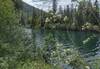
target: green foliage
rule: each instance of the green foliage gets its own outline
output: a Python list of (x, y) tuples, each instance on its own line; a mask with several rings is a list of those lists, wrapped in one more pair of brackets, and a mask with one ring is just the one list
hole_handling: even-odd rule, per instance
[(17, 69), (60, 69), (57, 67), (55, 67), (51, 65), (47, 64), (44, 62), (40, 60), (38, 60), (32, 61), (28, 60), (26, 61), (23, 63), (24, 62), (19, 62), (19, 63), (16, 68)]
[(100, 59), (97, 59), (95, 60), (91, 63), (92, 69), (100, 69)]
[(13, 2), (11, 1), (13, 0), (0, 0), (0, 69), (15, 69), (16, 66), (15, 66), (17, 63), (17, 61), (26, 61), (24, 60), (31, 58), (32, 60), (33, 56), (33, 46), (34, 48), (32, 41), (32, 40), (27, 33), (24, 27), (21, 27), (20, 23), (19, 25), (19, 14), (15, 11)]
[(93, 25), (92, 24), (87, 22), (87, 23), (82, 26), (82, 30), (87, 30), (85, 29), (89, 30), (92, 30), (93, 29)]
[[(21, 26), (19, 22), (20, 22), (20, 17), (18, 13), (16, 12), (15, 7), (17, 8), (17, 6), (14, 7), (14, 5), (16, 2), (17, 1), (12, 2), (12, 0), (0, 0), (0, 69), (54, 69), (59, 69), (58, 67), (54, 67), (54, 65), (58, 66), (59, 64), (63, 63), (67, 64), (71, 66), (75, 69), (75, 68), (82, 69), (80, 68), (88, 69), (90, 68), (83, 58), (81, 57), (79, 51), (78, 53), (77, 49), (69, 48), (65, 48), (63, 44), (56, 40), (55, 35), (51, 33), (47, 33), (49, 34), (45, 37), (45, 44), (43, 48), (41, 49), (36, 48), (35, 41), (34, 42), (35, 37), (34, 35), (30, 37), (27, 33), (28, 32), (26, 28)], [(69, 23), (72, 21), (69, 21), (69, 17), (60, 15), (53, 13), (51, 13), (47, 15), (48, 17), (46, 18), (45, 25), (46, 27), (50, 26), (51, 28), (55, 28), (60, 26), (65, 27), (75, 27), (75, 24), (77, 23)], [(35, 23), (34, 23), (36, 27), (40, 27), (40, 17), (36, 16), (28, 18), (29, 23), (33, 22), (37, 22)], [(95, 30), (99, 30), (100, 29), (99, 26), (93, 24), (93, 25), (90, 23), (85, 23), (87, 24), (83, 24), (83, 28), (92, 30), (91, 29), (91, 28)], [(87, 38), (87, 39), (83, 41), (83, 45), (84, 44), (88, 43), (88, 41), (95, 37), (91, 36), (91, 38)], [(98, 63), (96, 67), (98, 69), (99, 69), (98, 64), (100, 63)], [(80, 18), (80, 14), (79, 12), (79, 16)], [(49, 64), (53, 64), (53, 66), (51, 65)], [(32, 19), (33, 18), (35, 19)], [(31, 21), (32, 20), (34, 21)]]
[[(58, 28), (62, 28), (66, 29), (66, 28), (68, 29), (79, 30), (83, 29), (81, 30), (91, 30), (98, 31), (100, 28), (99, 22), (100, 23), (99, 17), (100, 19), (99, 14), (99, 12), (98, 1), (96, 0), (93, 5), (92, 2), (89, 0), (90, 1), (84, 0), (77, 2), (80, 4), (76, 7), (74, 8), (71, 6), (70, 8), (68, 4), (67, 7), (62, 10), (63, 9), (60, 5), (59, 11), (58, 13), (54, 12), (56, 13), (50, 12), (49, 12), (46, 19), (45, 20), (45, 27), (48, 28), (54, 28), (52, 29)], [(98, 27), (96, 26), (94, 25), (98, 25)]]
[(45, 37), (45, 45), (43, 49), (44, 53), (43, 51), (44, 59), (47, 63), (53, 64), (55, 66), (60, 66), (58, 65), (63, 64), (70, 65), (72, 68), (77, 69), (86, 69), (90, 68), (90, 67), (83, 58), (82, 58), (77, 50), (77, 49), (72, 48), (68, 48), (64, 47), (64, 45), (56, 40), (56, 38), (54, 38), (54, 35), (50, 33), (49, 33), (47, 37)]
[(51, 28), (55, 29), (56, 28), (61, 28), (59, 27), (63, 28), (64, 27), (65, 28), (71, 25), (69, 25), (69, 20), (67, 16), (63, 16), (60, 14), (58, 14), (51, 12), (49, 13), (48, 14), (48, 15), (46, 19), (45, 20), (45, 27), (47, 28)]
[(20, 10), (22, 9), (22, 0), (12, 0), (14, 4), (15, 9)]

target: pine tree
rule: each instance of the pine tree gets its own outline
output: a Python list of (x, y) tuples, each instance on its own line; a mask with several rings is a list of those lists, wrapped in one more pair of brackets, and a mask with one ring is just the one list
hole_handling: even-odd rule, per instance
[(22, 8), (22, 0), (12, 0), (16, 9), (21, 10)]
[(95, 19), (95, 24), (99, 24), (100, 20), (98, 19), (100, 18), (99, 13), (99, 5), (98, 0), (95, 0), (94, 7), (95, 5), (95, 11), (94, 9), (95, 13), (94, 11)]
[(57, 10), (57, 0), (53, 0), (53, 12), (55, 13)]
[(64, 11), (62, 7), (63, 6), (59, 6), (59, 14), (63, 14), (62, 15), (64, 14)]

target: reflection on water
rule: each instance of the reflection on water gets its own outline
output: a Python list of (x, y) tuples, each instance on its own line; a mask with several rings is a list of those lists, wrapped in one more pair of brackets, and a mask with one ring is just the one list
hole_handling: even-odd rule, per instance
[[(51, 30), (37, 30), (39, 31), (34, 31), (36, 45), (41, 48), (44, 46), (45, 40), (44, 38), (47, 36), (49, 35), (47, 34), (52, 34), (54, 39), (60, 43), (62, 43), (63, 44), (65, 48), (73, 48), (77, 49), (82, 56), (83, 57), (89, 62), (93, 62), (91, 61), (99, 57), (100, 57), (100, 34), (93, 33), (89, 32), (73, 32), (65, 31)], [(88, 39), (88, 40), (85, 44), (84, 42)]]

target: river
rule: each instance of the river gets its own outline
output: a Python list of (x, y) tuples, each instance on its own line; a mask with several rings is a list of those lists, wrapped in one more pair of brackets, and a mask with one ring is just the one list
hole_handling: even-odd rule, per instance
[[(100, 58), (100, 34), (99, 33), (87, 32), (79, 32), (69, 31), (55, 30), (50, 31), (52, 30), (34, 30), (34, 33), (33, 33), (35, 36), (34, 41), (35, 39), (36, 45), (36, 46), (42, 48), (44, 45), (45, 41), (45, 37), (48, 37), (50, 33), (52, 36), (53, 34), (53, 37), (56, 41), (62, 44), (63, 44), (64, 47), (69, 48), (75, 48), (85, 60), (87, 62), (90, 64), (93, 63), (91, 62), (99, 58)], [(49, 39), (50, 41), (52, 38), (52, 37)], [(67, 68), (65, 69), (69, 69), (71, 68)]]

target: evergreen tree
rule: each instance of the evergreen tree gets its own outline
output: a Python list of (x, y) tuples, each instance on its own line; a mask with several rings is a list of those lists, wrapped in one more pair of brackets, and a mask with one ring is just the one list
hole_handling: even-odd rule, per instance
[(53, 0), (53, 12), (56, 12), (57, 10), (57, 0)]
[(16, 9), (21, 10), (22, 8), (22, 0), (12, 0)]
[(70, 10), (69, 5), (67, 5), (66, 12), (66, 13), (69, 18), (70, 14)]
[(59, 14), (63, 14), (62, 15), (64, 14), (64, 11), (62, 7), (63, 6), (59, 6)]
[(94, 12), (94, 16), (95, 16), (94, 20), (95, 22), (93, 23), (98, 24), (99, 24), (100, 20), (98, 19), (100, 18), (99, 13), (99, 5), (98, 0), (95, 0), (94, 7), (95, 5)]

